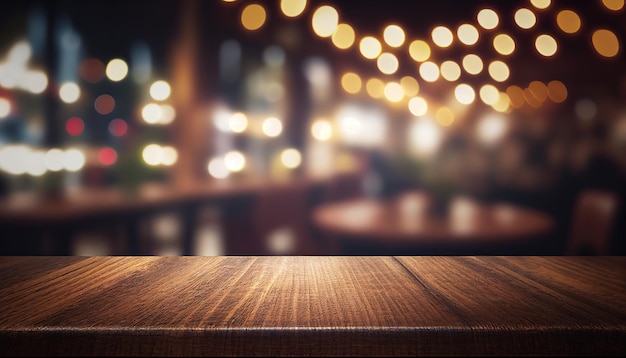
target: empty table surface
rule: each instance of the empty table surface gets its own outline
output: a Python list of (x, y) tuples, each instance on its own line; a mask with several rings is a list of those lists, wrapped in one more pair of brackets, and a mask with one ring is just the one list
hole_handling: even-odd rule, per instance
[(0, 355), (110, 355), (197, 356), (254, 355), (277, 356), (297, 355), (330, 356), (363, 355), (626, 355), (626, 257), (490, 256), (221, 256), (136, 257), (4, 256), (0, 261)]
[(408, 192), (395, 198), (381, 199), (360, 198), (320, 205), (314, 210), (312, 218), (314, 224), (329, 240), (340, 241), (333, 246), (340, 246), (342, 241), (351, 240), (355, 242), (366, 244), (403, 245), (419, 247), (461, 247), (468, 249), (482, 245), (503, 245), (524, 243), (543, 238), (552, 233), (556, 228), (556, 221), (544, 212), (508, 203), (483, 203), (467, 198), (459, 198), (451, 203), (449, 210), (443, 215), (434, 215), (429, 209), (429, 200), (426, 194), (421, 192)]

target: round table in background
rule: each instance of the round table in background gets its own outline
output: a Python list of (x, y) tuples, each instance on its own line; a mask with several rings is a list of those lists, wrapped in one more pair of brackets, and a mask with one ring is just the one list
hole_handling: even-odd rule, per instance
[(451, 254), (458, 255), (539, 254), (550, 246), (552, 235), (556, 227), (555, 220), (545, 212), (508, 203), (484, 203), (465, 197), (458, 197), (452, 201), (446, 214), (436, 215), (429, 208), (429, 196), (423, 192), (407, 192), (394, 198), (377, 200), (369, 198), (360, 198), (320, 205), (314, 211), (312, 215), (313, 224), (322, 236), (329, 254), (401, 255), (405, 254), (446, 255)]

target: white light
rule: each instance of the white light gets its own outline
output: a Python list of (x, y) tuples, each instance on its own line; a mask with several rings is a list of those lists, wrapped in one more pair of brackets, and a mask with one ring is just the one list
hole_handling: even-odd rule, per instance
[(170, 166), (176, 163), (178, 156), (177, 150), (173, 147), (169, 146), (163, 146), (161, 149), (161, 164), (162, 164), (166, 166)]
[(421, 118), (412, 122), (408, 133), (409, 146), (419, 154), (429, 155), (435, 152), (438, 148), (440, 144), (442, 134), (439, 126), (430, 118)]
[(439, 77), (440, 73), (439, 71), (439, 67), (434, 63), (429, 61), (425, 61), (427, 62), (424, 62), (420, 65), (419, 70), (420, 75), (424, 80), (428, 82), (432, 82), (436, 81)]
[(230, 122), (232, 115), (230, 111), (222, 107), (217, 108), (213, 114), (213, 123), (218, 130), (222, 132), (231, 132), (230, 126)]
[(79, 87), (76, 83), (72, 82), (67, 82), (62, 84), (59, 90), (59, 95), (62, 101), (66, 103), (72, 103), (76, 102), (79, 98), (81, 93)]
[(470, 86), (466, 84), (459, 84), (455, 89), (455, 96), (458, 102), (462, 104), (472, 104), (475, 98), (475, 93), (474, 89)]
[(218, 179), (222, 179), (228, 177), (230, 173), (228, 169), (225, 164), (224, 159), (220, 157), (216, 157), (211, 159), (207, 167), (209, 174), (213, 177)]
[(224, 155), (224, 164), (229, 171), (234, 172), (238, 172), (242, 170), (245, 166), (246, 162), (245, 157), (241, 152), (237, 151), (230, 151)]
[(277, 137), (282, 131), (282, 124), (280, 120), (274, 117), (269, 117), (264, 121), (262, 125), (262, 129), (264, 134), (270, 137)]
[(301, 155), (299, 151), (293, 148), (289, 148), (284, 150), (283, 150), (281, 154), (281, 161), (284, 166), (291, 169), (296, 168), (301, 164)]
[(158, 101), (167, 99), (170, 95), (171, 94), (171, 90), (170, 86), (166, 81), (160, 80), (155, 82), (151, 85), (149, 90), (150, 94), (150, 95), (153, 99)]
[(485, 144), (492, 144), (496, 142), (502, 138), (506, 132), (508, 128), (508, 124), (505, 118), (499, 115), (494, 114), (484, 118), (478, 123), (476, 128), (477, 132), (477, 136), (479, 140)]
[(11, 105), (10, 101), (4, 98), (0, 98), (0, 118), (4, 118), (8, 116), (11, 111)]
[(142, 112), (142, 117), (146, 123), (153, 124), (159, 123), (159, 122), (163, 116), (163, 112), (162, 107), (155, 103), (149, 103), (143, 107)]
[(332, 137), (332, 126), (327, 120), (319, 119), (312, 124), (311, 131), (313, 137), (317, 140), (322, 141), (326, 141)]
[(25, 174), (27, 170), (27, 164), (30, 158), (32, 152), (30, 148), (26, 146), (22, 145), (17, 145), (13, 146), (7, 146), (1, 149), (0, 150), (0, 168), (7, 172), (11, 174), (18, 175)]
[(34, 94), (38, 94), (43, 92), (46, 88), (48, 84), (48, 79), (45, 73), (38, 71), (29, 71), (24, 74), (23, 82), (21, 85), (22, 88), (27, 90)]
[(8, 55), (7, 62), (25, 65), (28, 60), (30, 59), (32, 52), (31, 46), (25, 39), (16, 43), (11, 49)]
[(128, 66), (124, 60), (120, 59), (113, 59), (108, 62), (105, 71), (106, 75), (110, 80), (115, 82), (123, 80), (127, 76), (128, 72)]
[(27, 173), (33, 176), (40, 176), (44, 174), (47, 170), (44, 161), (45, 153), (42, 151), (36, 151), (31, 153), (30, 157), (27, 163), (27, 170), (26, 168)]
[(143, 148), (142, 155), (143, 160), (148, 164), (152, 166), (156, 166), (162, 163), (163, 155), (163, 151), (160, 145), (156, 144), (150, 144)]
[(69, 149), (64, 152), (63, 164), (65, 169), (72, 172), (78, 171), (83, 168), (86, 161), (85, 155), (80, 150), (76, 149)]
[(161, 104), (163, 105), (159, 105), (162, 114), (158, 122), (160, 124), (165, 125), (170, 124), (174, 120), (176, 116), (176, 112), (173, 106), (165, 104)]
[(229, 128), (235, 133), (240, 133), (244, 132), (247, 128), (248, 124), (248, 120), (245, 114), (241, 113), (242, 112), (237, 112), (232, 115), (229, 120)]
[(428, 109), (428, 105), (425, 99), (421, 97), (411, 97), (408, 104), (409, 110), (414, 116), (420, 116), (425, 115)]
[(64, 155), (62, 150), (54, 148), (47, 151), (44, 157), (44, 163), (46, 167), (49, 171), (59, 171), (63, 169), (63, 165)]

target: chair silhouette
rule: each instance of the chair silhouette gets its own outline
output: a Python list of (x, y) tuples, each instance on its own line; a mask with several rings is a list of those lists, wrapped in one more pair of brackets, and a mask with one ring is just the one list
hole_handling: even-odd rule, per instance
[(598, 189), (585, 189), (578, 194), (576, 201), (567, 239), (566, 255), (609, 255), (612, 232), (614, 228), (619, 207), (619, 198), (617, 194), (610, 191)]

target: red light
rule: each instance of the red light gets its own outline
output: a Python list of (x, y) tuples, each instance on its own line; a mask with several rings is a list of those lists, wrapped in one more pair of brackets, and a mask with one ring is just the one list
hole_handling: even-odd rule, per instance
[(128, 127), (127, 123), (124, 120), (120, 119), (115, 119), (110, 122), (109, 126), (109, 130), (112, 135), (119, 137), (124, 135), (127, 131)]
[(66, 125), (65, 125), (67, 133), (73, 136), (77, 136), (81, 134), (83, 132), (84, 126), (83, 120), (77, 117), (72, 117), (66, 121)]
[(98, 156), (100, 163), (107, 166), (115, 163), (117, 159), (117, 154), (115, 150), (109, 147), (104, 147), (106, 148), (103, 148), (99, 151)]

